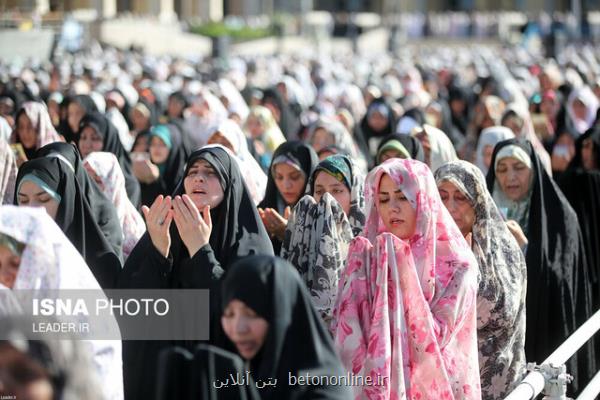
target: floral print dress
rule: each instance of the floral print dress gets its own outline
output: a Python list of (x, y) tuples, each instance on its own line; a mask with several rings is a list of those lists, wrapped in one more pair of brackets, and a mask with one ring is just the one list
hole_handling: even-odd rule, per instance
[[(477, 269), (476, 261), (460, 231), (441, 202), (433, 176), (427, 165), (415, 160), (390, 159), (373, 170), (366, 179), (367, 222), (362, 235), (354, 239), (350, 245), (348, 260), (340, 282), (332, 327), (336, 348), (348, 372), (363, 377), (365, 384), (353, 387), (355, 399), (479, 399), (481, 395), (478, 361), (476, 319)], [(416, 212), (416, 230), (412, 237), (405, 241), (386, 231), (376, 206), (379, 184), (383, 174), (388, 174), (402, 191)]]

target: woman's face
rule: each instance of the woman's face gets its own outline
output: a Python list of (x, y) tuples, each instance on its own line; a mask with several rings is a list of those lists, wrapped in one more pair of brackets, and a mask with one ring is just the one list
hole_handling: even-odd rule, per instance
[(76, 102), (71, 102), (68, 106), (68, 123), (70, 127), (73, 132), (77, 132), (79, 127), (80, 120), (85, 116), (85, 109)]
[(510, 118), (506, 118), (503, 122), (502, 125), (509, 128), (514, 133), (516, 137), (520, 137), (523, 125), (521, 120), (519, 118), (515, 117), (508, 117)]
[(399, 151), (392, 149), (390, 149), (383, 152), (380, 157), (380, 163), (382, 163), (392, 158), (399, 158), (401, 159), (406, 158)]
[(499, 161), (496, 170), (496, 177), (501, 189), (510, 200), (517, 201), (523, 200), (527, 196), (531, 182), (532, 172), (530, 168), (522, 162), (515, 158), (511, 157), (507, 157)]
[(493, 154), (494, 146), (490, 145), (485, 145), (483, 149), (483, 161), (485, 166), (489, 169), (491, 162)]
[(262, 136), (263, 132), (264, 132), (264, 128), (262, 124), (258, 118), (252, 115), (250, 115), (247, 120), (246, 123), (246, 128), (247, 132), (251, 135), (252, 138), (256, 139)]
[(439, 193), (442, 201), (459, 228), (464, 237), (465, 236), (472, 232), (472, 228), (475, 221), (475, 212), (469, 200), (462, 191), (461, 191), (452, 183), (448, 181), (443, 181), (438, 186)]
[(149, 150), (150, 154), (151, 161), (155, 164), (159, 165), (167, 161), (169, 154), (169, 149), (167, 146), (159, 137), (153, 136), (150, 142)]
[(9, 248), (3, 245), (0, 245), (0, 284), (12, 289), (16, 280), (18, 272), (21, 259), (18, 255), (14, 254)]
[(277, 188), (287, 205), (294, 205), (304, 193), (306, 179), (303, 172), (289, 165), (282, 163), (275, 165), (274, 172), (275, 183)]
[(582, 146), (581, 153), (583, 168), (588, 171), (593, 170), (598, 168), (598, 160), (596, 160), (594, 149), (594, 143), (591, 138), (588, 138), (583, 141)]
[(381, 131), (386, 127), (388, 123), (388, 119), (385, 116), (378, 112), (372, 112), (368, 118), (368, 125), (375, 131)]
[(145, 153), (149, 152), (149, 142), (147, 138), (147, 137), (142, 136), (138, 136), (138, 137), (135, 141), (133, 146), (131, 152), (138, 152)]
[(103, 140), (101, 136), (97, 134), (96, 130), (90, 126), (86, 126), (82, 131), (79, 139), (78, 146), (83, 159), (88, 155), (93, 152), (97, 152), (102, 151), (104, 145)]
[(24, 148), (31, 149), (35, 148), (37, 143), (37, 135), (35, 129), (26, 113), (22, 112), (19, 116), (17, 120), (17, 133), (20, 142)]
[(177, 98), (172, 97), (168, 99), (167, 112), (169, 118), (178, 118), (182, 113), (185, 107), (185, 104), (178, 100)]
[(378, 210), (382, 220), (387, 230), (402, 240), (410, 239), (414, 235), (416, 228), (416, 211), (411, 205), (406, 197), (388, 174), (384, 174), (381, 179), (378, 194)]
[(333, 136), (323, 128), (319, 128), (314, 131), (313, 137), (311, 141), (311, 144), (313, 148), (317, 153), (324, 148), (335, 144)]
[(266, 338), (269, 326), (268, 322), (240, 300), (234, 299), (226, 307), (221, 318), (222, 326), (227, 337), (233, 342), (237, 349), (239, 354), (246, 360), (250, 360), (255, 357), (262, 347)]
[(133, 129), (138, 132), (142, 131), (148, 128), (150, 122), (148, 117), (147, 117), (140, 111), (134, 108), (131, 112), (131, 120), (133, 125)]
[(43, 207), (51, 217), (53, 219), (55, 219), (58, 211), (59, 203), (44, 190), (34, 182), (27, 180), (20, 185), (17, 197), (19, 207), (20, 206), (39, 207)]
[(346, 215), (349, 215), (351, 200), (351, 193), (347, 186), (339, 181), (328, 173), (324, 171), (319, 171), (316, 176), (314, 186), (314, 192), (313, 196), (318, 203), (325, 193), (330, 193), (336, 200), (340, 204)]
[(540, 111), (544, 114), (549, 118), (554, 118), (559, 110), (560, 106), (560, 104), (555, 100), (550, 99), (552, 98), (543, 98), (540, 104)]
[(220, 181), (219, 177), (213, 166), (207, 160), (198, 160), (191, 166), (187, 175), (184, 180), (184, 188), (186, 193), (192, 200), (198, 209), (201, 210), (208, 204), (211, 209), (216, 207), (220, 204), (224, 197), (224, 193)]
[(212, 144), (218, 144), (222, 145), (230, 150), (235, 154), (235, 151), (231, 143), (227, 139), (221, 132), (217, 131), (210, 137), (207, 143), (207, 144), (211, 145)]
[(575, 100), (572, 105), (572, 107), (573, 113), (576, 118), (580, 120), (585, 120), (587, 116), (587, 108), (583, 102), (579, 99), (575, 99)]

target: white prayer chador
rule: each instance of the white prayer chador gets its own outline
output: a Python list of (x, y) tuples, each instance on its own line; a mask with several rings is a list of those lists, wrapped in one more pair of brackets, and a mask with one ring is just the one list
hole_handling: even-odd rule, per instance
[[(0, 206), (0, 233), (8, 236), (25, 245), (13, 290), (32, 290), (39, 293), (36, 297), (42, 296), (52, 290), (61, 289), (95, 289), (101, 291), (100, 287), (83, 258), (43, 208)], [(108, 400), (123, 399), (123, 388), (121, 342), (117, 340), (86, 340), (85, 343), (91, 354), (98, 379), (103, 389), (104, 398)]]

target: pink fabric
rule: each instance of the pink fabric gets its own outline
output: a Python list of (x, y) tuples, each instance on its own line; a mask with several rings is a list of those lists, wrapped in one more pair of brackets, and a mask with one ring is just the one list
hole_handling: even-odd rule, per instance
[(115, 155), (107, 152), (91, 152), (83, 161), (88, 163), (100, 178), (103, 184), (103, 192), (113, 204), (115, 206), (123, 234), (123, 252), (125, 261), (141, 237), (146, 232), (146, 227), (141, 216), (129, 199), (127, 195), (125, 184), (125, 178)]
[[(341, 279), (333, 326), (335, 343), (344, 365), (350, 373), (370, 378), (374, 382), (383, 382), (382, 385), (354, 386), (356, 399), (481, 399), (478, 360), (476, 310), (477, 280), (477, 263), (467, 243), (440, 200), (433, 176), (426, 164), (410, 159), (390, 159), (373, 170), (366, 179), (367, 221), (364, 232), (351, 243), (346, 268)], [(406, 242), (386, 231), (376, 206), (380, 178), (385, 174), (390, 175), (417, 212), (416, 234)]]
[[(38, 149), (46, 145), (54, 142), (63, 141), (56, 131), (51, 121), (47, 108), (44, 103), (30, 101), (23, 104), (21, 108), (24, 109), (27, 116), (30, 120), (32, 125), (36, 131), (37, 135), (37, 147)], [(11, 143), (17, 143), (17, 131), (15, 127), (11, 137)]]

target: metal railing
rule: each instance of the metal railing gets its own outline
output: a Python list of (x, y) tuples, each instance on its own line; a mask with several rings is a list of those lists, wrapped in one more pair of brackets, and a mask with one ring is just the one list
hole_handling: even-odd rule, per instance
[[(537, 395), (543, 391), (547, 400), (554, 399), (566, 399), (566, 386), (571, 381), (570, 377), (566, 372), (565, 362), (575, 354), (596, 332), (600, 330), (600, 311), (598, 311), (589, 319), (564, 342), (539, 366), (534, 363), (528, 364), (528, 370), (530, 371), (520, 384), (504, 399), (507, 400), (526, 400), (535, 399)], [(600, 392), (600, 371), (594, 377), (582, 391), (577, 400), (583, 400), (594, 399)]]

